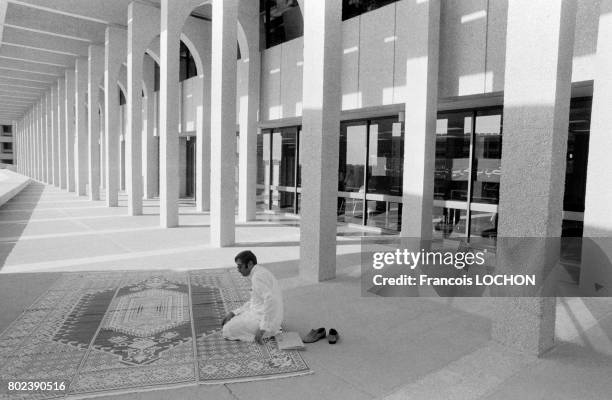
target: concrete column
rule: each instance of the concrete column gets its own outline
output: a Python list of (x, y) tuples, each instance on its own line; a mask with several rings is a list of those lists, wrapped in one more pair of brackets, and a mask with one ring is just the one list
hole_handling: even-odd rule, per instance
[(120, 146), (119, 138), (122, 129), (120, 118), (119, 95), (118, 81), (120, 68), (126, 57), (127, 31), (122, 28), (111, 26), (106, 28), (104, 75), (104, 79), (105, 113), (104, 113), (106, 165), (106, 204), (110, 207), (118, 207), (119, 180), (120, 168), (119, 152)]
[(612, 214), (609, 209), (612, 202), (612, 188), (609, 175), (610, 157), (609, 152), (612, 147), (612, 136), (609, 129), (612, 122), (612, 114), (609, 109), (612, 102), (612, 76), (609, 69), (612, 64), (612, 0), (602, 0), (600, 7), (600, 12), (595, 63), (595, 70), (591, 119), (585, 201), (582, 260), (581, 283), (581, 287), (587, 288), (593, 291), (593, 295), (601, 296), (606, 290), (610, 296), (612, 292), (612, 282), (602, 280), (606, 274), (601, 272), (597, 278), (592, 277), (593, 273), (588, 274), (588, 270), (598, 270), (601, 265), (602, 255), (595, 251), (593, 245), (598, 246), (608, 259), (612, 259), (612, 242), (610, 238), (612, 230)]
[(39, 148), (41, 143), (40, 130), (40, 118), (39, 114), (40, 100), (34, 105), (34, 111), (33, 115), (34, 123), (34, 128), (32, 137), (33, 149), (33, 161), (33, 167), (34, 179), (40, 181), (41, 174), (40, 171), (40, 165), (41, 157)]
[(43, 94), (40, 100), (37, 107), (37, 131), (38, 140), (36, 141), (37, 145), (37, 161), (38, 179), (41, 183), (46, 181), (46, 159), (45, 155), (46, 143), (45, 130), (46, 124), (43, 115), (44, 105), (45, 103)]
[(40, 134), (41, 138), (40, 147), (39, 151), (41, 155), (40, 162), (40, 166), (41, 182), (47, 183), (47, 173), (48, 169), (47, 162), (47, 134), (46, 111), (46, 104), (47, 94), (45, 93), (41, 98), (39, 110), (39, 116)]
[(57, 120), (58, 131), (59, 173), (59, 186), (62, 190), (67, 188), (66, 169), (66, 118), (65, 120), (66, 114), (65, 108), (66, 102), (66, 83), (63, 78), (58, 80), (58, 104), (56, 109), (58, 117)]
[(102, 191), (106, 191), (106, 182), (107, 164), (105, 148), (106, 148), (105, 118), (104, 97), (104, 90), (99, 90), (98, 93), (99, 117), (99, 146), (98, 151), (100, 163), (99, 173), (100, 187)]
[(64, 107), (65, 133), (66, 137), (65, 150), (66, 157), (65, 168), (66, 173), (65, 177), (66, 181), (66, 187), (69, 192), (75, 192), (75, 186), (75, 131), (75, 70), (70, 69), (65, 71), (65, 87), (64, 96), (65, 100)]
[(60, 173), (60, 154), (59, 131), (58, 98), (58, 84), (56, 83), (51, 86), (51, 98), (50, 111), (52, 135), (52, 154), (53, 172), (52, 177), (54, 186), (59, 187)]
[(238, 0), (229, 0), (221, 2), (214, 2), (212, 6), (212, 20), (211, 99), (211, 128), (211, 191), (210, 228), (211, 244), (216, 247), (220, 247), (233, 244), (235, 240), (235, 180), (234, 176), (235, 162), (236, 106), (236, 84), (237, 24)]
[(27, 172), (25, 168), (26, 154), (26, 140), (28, 129), (29, 114), (26, 114), (17, 124), (17, 128), (18, 136), (17, 136), (13, 151), (17, 153), (17, 164), (18, 172), (24, 175), (27, 175)]
[(41, 160), (40, 147), (41, 143), (40, 128), (40, 116), (39, 112), (40, 108), (40, 100), (34, 105), (34, 112), (33, 116), (34, 122), (34, 128), (32, 137), (33, 149), (33, 158), (34, 178), (40, 181), (41, 179), (41, 172), (40, 168)]
[(125, 144), (126, 162), (126, 190), (128, 194), (128, 215), (142, 215), (143, 186), (142, 151), (143, 141), (142, 137), (143, 125), (142, 103), (144, 55), (147, 47), (160, 31), (160, 10), (140, 3), (132, 2), (128, 8), (127, 60), (127, 132)]
[(308, 280), (317, 281), (333, 279), (336, 273), (336, 223), (339, 138), (341, 101), (342, 25), (341, 16), (342, 0), (330, 0), (321, 3), (308, 1), (304, 5), (304, 41), (302, 141), (303, 145), (302, 188), (301, 215), (309, 217), (301, 219), (300, 230), (300, 276)]
[(100, 200), (100, 155), (99, 151), (100, 145), (100, 121), (98, 95), (99, 93), (99, 85), (104, 76), (104, 65), (105, 55), (103, 47), (95, 45), (89, 45), (88, 72), (88, 85), (87, 89), (88, 101), (88, 152), (89, 156), (88, 161), (88, 176), (90, 200)]
[(88, 59), (84, 58), (77, 58), (75, 62), (75, 83), (74, 87), (75, 115), (75, 134), (74, 157), (75, 181), (75, 189), (78, 196), (87, 195), (86, 187), (89, 176), (89, 168), (88, 161), (89, 157), (88, 150), (88, 142), (89, 138), (88, 129), (88, 101), (87, 97), (88, 85)]
[(159, 163), (160, 185), (160, 225), (167, 228), (178, 226), (178, 156), (179, 74), (179, 61), (176, 55), (179, 54), (179, 38), (185, 18), (173, 9), (174, 5), (168, 0), (161, 0), (161, 9), (160, 59), (159, 134), (159, 149), (160, 159)]
[(53, 124), (52, 91), (48, 91), (45, 96), (45, 100), (44, 117), (45, 122), (46, 154), (46, 183), (52, 186), (53, 182)]
[(40, 101), (39, 99), (34, 108), (34, 134), (33, 138), (34, 150), (34, 176), (38, 181), (42, 181), (41, 177), (42, 177), (41, 169), (42, 155), (40, 151), (40, 147), (42, 143), (42, 138), (40, 132)]
[(143, 63), (143, 81), (146, 88), (143, 107), (142, 150), (142, 160), (144, 195), (148, 200), (158, 195), (158, 155), (157, 140), (154, 136), (155, 120), (154, 82), (155, 66), (155, 62), (151, 57), (145, 56)]
[(211, 146), (210, 138), (211, 92), (211, 22), (192, 18), (188, 18), (183, 28), (183, 34), (188, 43), (195, 60), (198, 71), (198, 81), (199, 91), (197, 88), (194, 98), (196, 105), (196, 159), (195, 188), (196, 210), (200, 212), (210, 210), (210, 168)]
[(261, 62), (260, 57), (259, 44), (257, 39), (259, 30), (259, 8), (257, 2), (241, 2), (240, 4), (240, 13), (253, 22), (243, 26), (247, 40), (248, 52), (243, 50), (242, 61), (248, 65), (247, 97), (240, 98), (240, 108), (239, 123), (240, 127), (239, 148), (239, 185), (238, 214), (239, 220), (243, 222), (256, 219), (257, 153), (257, 139), (260, 90), (260, 68)]
[(401, 68), (405, 68), (406, 85), (403, 92), (405, 101), (404, 150), (402, 212), (402, 236), (429, 239), (432, 235), (432, 211), (434, 184), (435, 146), (435, 129), (437, 109), (440, 7), (439, 0), (433, 0), (425, 2), (406, 2), (398, 3), (398, 7), (409, 7), (408, 11), (401, 14), (409, 16), (410, 21), (404, 21), (399, 29), (407, 29), (409, 33), (401, 36), (407, 39), (397, 45), (402, 47), (397, 50), (402, 56)]
[[(528, 273), (537, 273), (555, 262), (559, 254), (559, 240), (543, 240), (561, 236), (562, 211), (566, 164), (567, 138), (576, 9), (575, 0), (551, 0), (544, 3), (525, 0), (509, 1), (508, 16), (504, 94), (504, 129), (502, 150), (498, 234), (497, 269), (511, 271), (520, 263)], [(540, 354), (554, 346), (555, 298), (510, 298), (501, 303), (500, 318), (493, 321), (492, 338), (502, 343), (525, 352)], [(527, 238), (529, 251), (519, 252), (513, 242), (508, 246), (503, 245), (512, 238)]]
[(30, 111), (29, 118), (29, 126), (26, 138), (27, 151), (26, 152), (26, 165), (25, 167), (29, 177), (35, 179), (34, 168), (34, 148), (33, 137), (35, 125), (34, 117), (34, 113), (35, 105), (33, 105)]

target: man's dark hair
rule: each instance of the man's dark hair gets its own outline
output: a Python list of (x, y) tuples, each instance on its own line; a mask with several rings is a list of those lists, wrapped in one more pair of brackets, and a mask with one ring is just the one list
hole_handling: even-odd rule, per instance
[(254, 253), (249, 250), (244, 250), (236, 255), (235, 257), (235, 261), (239, 260), (246, 265), (248, 265), (249, 261), (252, 261), (253, 265), (257, 265), (257, 259)]

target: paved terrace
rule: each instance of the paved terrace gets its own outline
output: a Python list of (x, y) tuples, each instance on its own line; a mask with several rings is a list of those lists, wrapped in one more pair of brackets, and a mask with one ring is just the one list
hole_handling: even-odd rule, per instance
[(237, 225), (237, 245), (217, 250), (208, 246), (208, 215), (196, 212), (189, 201), (180, 205), (180, 228), (158, 229), (158, 206), (156, 201), (146, 201), (144, 216), (128, 218), (124, 198), (119, 208), (107, 208), (102, 201), (93, 202), (34, 181), (0, 209), (0, 332), (57, 279), (59, 272), (80, 270), (173, 269), (179, 270), (233, 267), (233, 255), (248, 247), (282, 282), (286, 306), (286, 328), (304, 333), (317, 326), (336, 327), (341, 335), (341, 342), (331, 347), (325, 340), (309, 345), (302, 355), (315, 373), (307, 376), (237, 384), (192, 386), (183, 388), (100, 397), (106, 399), (241, 399), (370, 399), (377, 398), (410, 399), (588, 399), (610, 398), (612, 389), (612, 299), (558, 299), (557, 347), (539, 359), (510, 351), (490, 340), (490, 316), (496, 313), (503, 299), (477, 299), (361, 298), (360, 293), (358, 232), (340, 229), (337, 254), (338, 276), (335, 280), (318, 284), (308, 284), (298, 278), (299, 236), (299, 219), (260, 214), (255, 222)]

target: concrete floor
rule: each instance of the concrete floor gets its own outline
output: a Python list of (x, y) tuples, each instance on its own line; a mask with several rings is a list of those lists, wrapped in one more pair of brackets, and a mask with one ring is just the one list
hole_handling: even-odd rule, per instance
[(302, 355), (315, 374), (306, 376), (246, 383), (190, 387), (99, 397), (105, 399), (166, 399), (170, 396), (183, 399), (364, 399), (380, 398), (409, 399), (612, 399), (612, 299), (563, 298), (558, 300), (557, 347), (540, 358), (513, 352), (490, 340), (491, 319), (502, 299), (365, 298), (360, 295), (359, 232), (342, 228), (337, 254), (338, 276), (335, 280), (318, 284), (303, 282), (298, 275), (299, 239), (299, 219), (259, 213), (257, 221), (237, 225), (237, 245), (217, 250), (208, 246), (208, 215), (196, 212), (192, 203), (184, 202), (180, 208), (180, 228), (158, 229), (157, 201), (145, 201), (145, 216), (128, 217), (124, 196), (118, 208), (106, 208), (103, 202), (93, 202), (42, 184), (33, 183), (0, 209), (0, 331), (6, 328), (11, 321), (58, 277), (59, 272), (80, 270), (171, 269), (183, 270), (234, 266), (233, 255), (248, 247), (282, 282), (286, 307), (286, 328), (304, 334), (317, 327), (337, 328), (342, 340), (332, 347), (325, 340), (309, 345)]

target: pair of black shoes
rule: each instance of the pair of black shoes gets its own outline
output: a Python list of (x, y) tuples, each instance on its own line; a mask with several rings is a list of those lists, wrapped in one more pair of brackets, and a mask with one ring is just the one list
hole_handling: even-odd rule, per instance
[(339, 335), (337, 331), (333, 328), (329, 330), (329, 335), (327, 335), (326, 329), (323, 327), (316, 329), (312, 329), (306, 336), (303, 340), (304, 343), (313, 343), (317, 341), (326, 337), (327, 336), (329, 344), (334, 344), (339, 340)]

